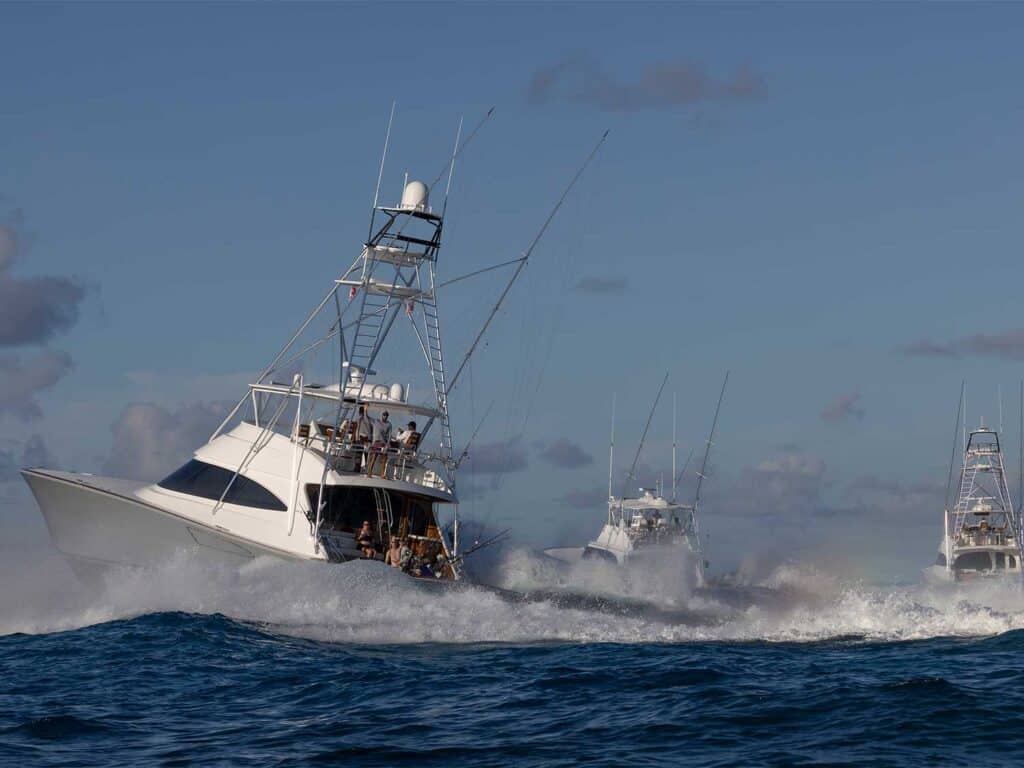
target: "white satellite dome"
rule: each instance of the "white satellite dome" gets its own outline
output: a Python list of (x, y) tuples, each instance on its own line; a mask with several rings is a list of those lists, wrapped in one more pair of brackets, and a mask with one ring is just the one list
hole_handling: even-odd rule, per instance
[(428, 187), (423, 182), (414, 180), (410, 182), (405, 186), (402, 197), (400, 206), (402, 209), (424, 211), (427, 209), (428, 196), (429, 192)]

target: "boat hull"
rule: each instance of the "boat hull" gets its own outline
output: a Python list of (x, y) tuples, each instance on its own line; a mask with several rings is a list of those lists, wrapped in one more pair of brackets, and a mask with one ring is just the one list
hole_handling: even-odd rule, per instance
[(23, 474), (37, 501), (55, 547), (68, 558), (77, 575), (86, 575), (113, 565), (124, 566), (149, 567), (172, 558), (184, 551), (229, 564), (237, 565), (261, 555), (280, 556), (284, 553), (262, 547), (132, 498), (132, 490), (142, 484), (112, 481), (113, 487), (99, 488), (70, 473), (53, 473), (40, 470), (24, 470)]

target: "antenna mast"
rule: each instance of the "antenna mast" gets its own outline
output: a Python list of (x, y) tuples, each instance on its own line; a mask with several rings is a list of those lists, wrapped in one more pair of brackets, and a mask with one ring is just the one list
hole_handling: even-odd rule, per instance
[(381, 159), (371, 214), (369, 230), (367, 239), (367, 243), (372, 239), (376, 212), (379, 202), (379, 195), (389, 142), (392, 125), (396, 107), (396, 101), (393, 101), (386, 131), (385, 141)]
[(450, 161), (449, 173), (445, 191), (444, 201), (442, 208), (442, 218), (446, 214), (447, 204), (452, 182), (455, 166), (455, 162), (459, 149), (459, 145), (463, 124), (463, 118), (460, 116), (452, 157)]

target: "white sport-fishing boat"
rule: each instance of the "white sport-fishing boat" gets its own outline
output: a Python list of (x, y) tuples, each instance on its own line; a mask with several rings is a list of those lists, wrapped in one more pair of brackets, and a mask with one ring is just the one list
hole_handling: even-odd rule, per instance
[[(727, 374), (719, 399), (709, 437), (706, 443), (701, 471), (697, 473), (697, 482), (692, 504), (679, 503), (677, 499), (678, 482), (689, 463), (676, 475), (676, 458), (675, 419), (673, 413), (672, 487), (670, 496), (666, 498), (660, 483), (653, 489), (641, 487), (637, 496), (627, 496), (625, 490), (618, 498), (612, 494), (614, 434), (609, 448), (609, 471), (607, 520), (596, 538), (583, 547), (551, 548), (543, 551), (550, 557), (570, 564), (584, 560), (599, 560), (622, 566), (645, 557), (656, 561), (681, 554), (693, 568), (693, 586), (704, 587), (707, 563), (701, 541), (698, 520), (701, 490), (727, 379)], [(647, 433), (668, 377), (666, 373), (651, 411), (626, 481), (627, 485), (636, 478), (637, 465)]]
[[(454, 582), (461, 576), (455, 475), (460, 459), (453, 451), (447, 398), (553, 216), (605, 138), (594, 148), (526, 252), (516, 259), (463, 277), (514, 264), (514, 272), (453, 375), (446, 374), (436, 293), (444, 214), (455, 160), (480, 128), (479, 124), (456, 149), (435, 183), (406, 182), (398, 205), (378, 206), (383, 159), (371, 215), (369, 237), (355, 259), (212, 435), (181, 468), (153, 484), (47, 469), (24, 469), (23, 474), (38, 502), (53, 541), (80, 575), (114, 564), (148, 566), (186, 549), (237, 564), (264, 554), (292, 560), (336, 563), (369, 558), (387, 561), (414, 576)], [(427, 401), (413, 402), (409, 387), (375, 371), (398, 325), (407, 325), (410, 331), (393, 367), (404, 374), (418, 369)], [(440, 211), (431, 208), (428, 196), (447, 171), (448, 179)], [(388, 412), (405, 431), (387, 434), (383, 413)], [(326, 379), (317, 381), (311, 373), (320, 363)]]
[(967, 435), (965, 442), (956, 504), (943, 512), (943, 534), (935, 564), (923, 570), (927, 580), (937, 582), (959, 582), (1008, 577), (1021, 578), (1020, 518), (1012, 503), (1007, 483), (999, 432), (981, 426)]

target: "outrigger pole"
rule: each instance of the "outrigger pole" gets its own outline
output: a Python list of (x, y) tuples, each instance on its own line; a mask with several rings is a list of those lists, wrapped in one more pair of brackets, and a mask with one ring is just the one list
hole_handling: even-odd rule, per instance
[(651, 409), (629, 472), (627, 474), (623, 482), (623, 490), (621, 495), (623, 499), (628, 489), (628, 481), (636, 479), (636, 468), (648, 431), (661, 396), (669, 377), (669, 372), (667, 371), (663, 379)]
[(704, 480), (711, 447), (713, 442), (721, 407), (723, 401), (730, 372), (726, 371), (722, 386), (716, 407), (712, 425), (707, 442), (700, 472), (698, 474), (698, 479), (695, 491), (693, 506), (695, 511), (698, 507), (703, 480)]
[(949, 509), (949, 495), (951, 490), (953, 470), (956, 454), (956, 447), (959, 436), (960, 428), (960, 423), (963, 407), (965, 382), (962, 381), (955, 426), (954, 431), (951, 454), (947, 479), (947, 483), (944, 500), (945, 513), (948, 515)]
[[(691, 448), (683, 465), (675, 479), (675, 484), (677, 487), (688, 468), (693, 456), (695, 448)], [(672, 500), (673, 502), (677, 501), (675, 495)]]
[(966, 381), (962, 379), (956, 419), (954, 430), (944, 503), (943, 536), (943, 551), (946, 561), (946, 572), (952, 571), (950, 532), (950, 495), (952, 483), (953, 467), (955, 462), (957, 442), (960, 430), (960, 423), (964, 405)]
[[(485, 321), (467, 350), (454, 374), (448, 383), (445, 392), (446, 396), (454, 390), (465, 368), (500, 308), (528, 262), (530, 257), (573, 188), (586, 169), (590, 164), (610, 132), (606, 130), (569, 183), (527, 249), (521, 257), (506, 264), (517, 263), (517, 266)], [(478, 125), (463, 143), (460, 152), (473, 137), (480, 126)], [(425, 436), (435, 420), (432, 416), (425, 426), (422, 434)], [(454, 155), (450, 162), (454, 162)]]
[(613, 487), (613, 467), (614, 451), (615, 429), (615, 418), (617, 394), (613, 393), (612, 409), (611, 414), (611, 434), (609, 448), (608, 486), (608, 495), (610, 501), (612, 499)]
[(1021, 379), (1021, 391), (1020, 408), (1018, 412), (1020, 415), (1020, 424), (1017, 431), (1020, 442), (1017, 447), (1017, 516), (1020, 521), (1021, 526), (1018, 530), (1024, 527), (1024, 517), (1021, 516), (1021, 510), (1024, 509), (1024, 379)]

